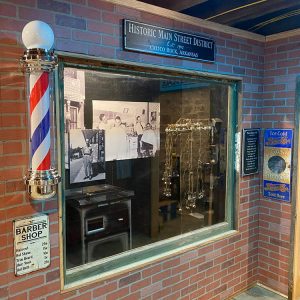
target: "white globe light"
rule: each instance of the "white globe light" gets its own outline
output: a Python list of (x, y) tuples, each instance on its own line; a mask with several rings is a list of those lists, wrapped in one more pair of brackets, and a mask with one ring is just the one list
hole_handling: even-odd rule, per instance
[(36, 20), (28, 23), (27, 23), (23, 29), (22, 34), (22, 39), (23, 43), (27, 49), (31, 49), (38, 48), (48, 50), (53, 46), (54, 40), (54, 34), (50, 26), (46, 23), (41, 21)]

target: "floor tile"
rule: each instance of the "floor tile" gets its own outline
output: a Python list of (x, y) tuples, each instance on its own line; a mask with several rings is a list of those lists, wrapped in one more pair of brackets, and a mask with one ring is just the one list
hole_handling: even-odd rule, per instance
[(284, 297), (266, 289), (260, 286), (256, 285), (248, 290), (233, 298), (232, 300), (286, 300), (288, 299)]

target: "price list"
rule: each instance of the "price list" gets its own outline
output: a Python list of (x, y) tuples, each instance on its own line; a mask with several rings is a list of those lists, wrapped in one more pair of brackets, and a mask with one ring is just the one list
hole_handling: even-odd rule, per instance
[(48, 267), (50, 264), (50, 253), (49, 230), (49, 219), (47, 215), (40, 215), (33, 217), (27, 218), (14, 221), (14, 239), (15, 261), (15, 273), (17, 276), (22, 275), (41, 269)]

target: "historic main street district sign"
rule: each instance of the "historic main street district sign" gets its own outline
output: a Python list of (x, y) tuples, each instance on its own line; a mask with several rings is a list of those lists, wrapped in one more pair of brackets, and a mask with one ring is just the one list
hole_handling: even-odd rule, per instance
[(196, 35), (190, 34), (161, 27), (146, 24), (124, 19), (124, 49), (140, 52), (161, 55), (166, 56), (187, 58), (211, 62), (215, 62), (215, 42), (211, 39)]

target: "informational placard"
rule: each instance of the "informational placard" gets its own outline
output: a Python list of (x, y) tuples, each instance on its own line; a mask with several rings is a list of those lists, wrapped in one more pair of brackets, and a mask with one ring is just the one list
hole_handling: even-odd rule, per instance
[(215, 58), (215, 44), (214, 40), (201, 36), (182, 32), (156, 26), (124, 19), (124, 49), (129, 50), (166, 56), (179, 57), (214, 62)]
[(193, 82), (178, 80), (160, 80), (160, 91), (163, 92), (174, 91), (187, 89), (204, 88), (209, 86), (209, 84), (208, 83), (198, 82)]
[(258, 129), (243, 129), (243, 141), (242, 145), (243, 149), (242, 162), (242, 175), (244, 176), (258, 173), (259, 163), (259, 134), (260, 130)]
[(264, 135), (264, 157), (263, 180), (263, 193), (264, 197), (285, 201), (290, 201), (291, 187), (291, 163), (292, 155), (293, 133), (293, 129), (266, 129)]
[(12, 223), (14, 223), (14, 243), (15, 265), (15, 275), (22, 275), (41, 269), (48, 267), (50, 264), (50, 253), (49, 230), (49, 219), (47, 215), (39, 215), (33, 217), (22, 219), (16, 220)]

